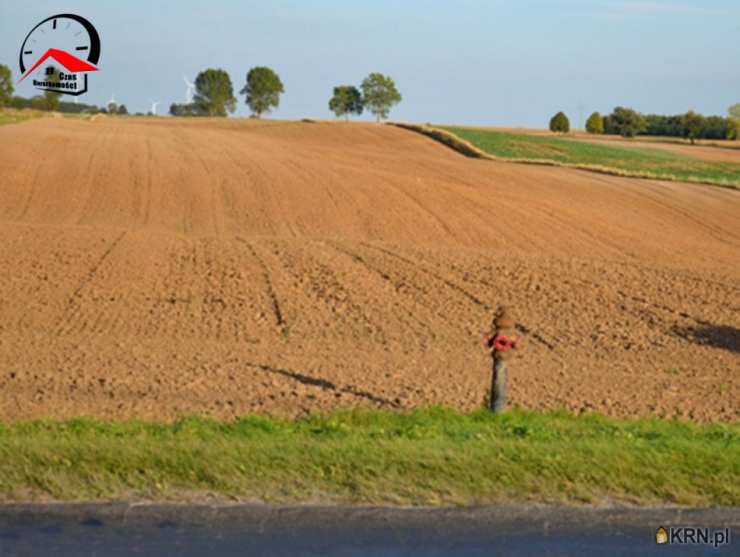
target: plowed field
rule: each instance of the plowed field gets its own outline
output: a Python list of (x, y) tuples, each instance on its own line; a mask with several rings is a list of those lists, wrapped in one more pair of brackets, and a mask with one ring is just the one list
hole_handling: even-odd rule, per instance
[(511, 363), (511, 400), (520, 407), (595, 410), (613, 415), (675, 415), (702, 421), (740, 419), (740, 192), (705, 186), (619, 178), (572, 170), (467, 159), (422, 136), (387, 125), (120, 118), (91, 121), (44, 119), (0, 127), (0, 418), (93, 416), (163, 418), (200, 413), (226, 418), (250, 412), (292, 415), (358, 405), (398, 408), (440, 403), (466, 409), (480, 405), (490, 380), (490, 361), (479, 339), (498, 304), (511, 304), (526, 340), (523, 350)]

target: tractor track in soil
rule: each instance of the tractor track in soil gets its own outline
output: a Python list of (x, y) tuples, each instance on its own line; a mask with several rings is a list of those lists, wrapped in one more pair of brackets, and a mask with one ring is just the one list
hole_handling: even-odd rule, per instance
[(40, 119), (0, 128), (0, 419), (92, 415), (173, 419), (187, 413), (228, 418), (251, 412), (292, 415), (358, 405), (400, 409), (440, 403), (467, 410), (479, 405), (490, 381), (490, 361), (479, 340), (498, 304), (513, 306), (525, 347), (511, 363), (511, 402), (527, 408), (601, 412), (616, 416), (676, 416), (704, 422), (740, 419), (740, 327), (738, 297), (740, 290), (740, 191), (598, 175), (576, 170), (471, 160), (401, 128), (363, 124), (113, 118), (96, 120)]

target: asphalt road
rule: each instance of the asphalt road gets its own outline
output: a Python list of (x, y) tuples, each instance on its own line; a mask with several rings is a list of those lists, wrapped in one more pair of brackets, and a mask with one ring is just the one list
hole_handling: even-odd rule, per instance
[(725, 528), (740, 537), (740, 508), (710, 509), (663, 508), (654, 509), (526, 506), (505, 506), (453, 509), (420, 509), (243, 505), (215, 506), (128, 504), (56, 504), (48, 505), (0, 505), (0, 556), (231, 556), (412, 556), (464, 557), (502, 555), (511, 556), (654, 556), (727, 556), (740, 554), (740, 539), (715, 548), (707, 545), (656, 545), (655, 532), (659, 526)]

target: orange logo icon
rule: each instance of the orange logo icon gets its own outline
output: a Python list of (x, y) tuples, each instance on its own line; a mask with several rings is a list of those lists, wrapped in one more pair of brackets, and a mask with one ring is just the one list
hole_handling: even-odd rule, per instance
[(658, 544), (666, 544), (668, 541), (668, 535), (667, 530), (663, 527), (662, 526), (657, 529), (655, 536), (657, 545)]

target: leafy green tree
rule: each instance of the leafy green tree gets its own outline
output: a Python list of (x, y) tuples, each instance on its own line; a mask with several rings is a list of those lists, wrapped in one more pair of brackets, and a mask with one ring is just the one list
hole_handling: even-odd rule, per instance
[(126, 106), (124, 105), (126, 104), (120, 104), (117, 109), (117, 113), (120, 115), (128, 115), (128, 111)]
[(549, 125), (550, 130), (553, 132), (569, 133), (570, 129), (570, 123), (567, 117), (564, 112), (561, 111), (551, 118)]
[(333, 88), (333, 96), (329, 102), (329, 109), (333, 111), (337, 117), (345, 116), (347, 120), (350, 114), (362, 114), (364, 108), (362, 96), (360, 92), (356, 87), (348, 85), (338, 86)]
[(245, 95), (245, 101), (254, 115), (258, 118), (263, 114), (279, 106), (280, 96), (284, 91), (283, 85), (278, 75), (270, 67), (252, 67), (246, 75), (246, 82), (240, 93)]
[(586, 123), (586, 132), (593, 134), (604, 134), (604, 119), (599, 112), (593, 112), (589, 117)]
[[(52, 111), (56, 111), (59, 109), (61, 93), (53, 91), (45, 90), (43, 97), (43, 110)], [(56, 67), (51, 66), (52, 68), (51, 73), (45, 76), (45, 80), (53, 84), (57, 84), (60, 82), (59, 71)]]
[(724, 139), (727, 137), (729, 129), (731, 125), (731, 119), (718, 116), (709, 116), (704, 118), (704, 123), (701, 134), (701, 138), (706, 139)]
[(12, 108), (18, 109), (31, 108), (31, 103), (32, 105), (31, 99), (27, 99), (19, 96), (13, 96), (9, 103)]
[(740, 120), (736, 119), (730, 119), (727, 132), (727, 139), (734, 140), (740, 140)]
[(7, 66), (0, 64), (0, 107), (9, 105), (12, 100), (14, 89), (11, 70)]
[(115, 102), (109, 102), (107, 105), (107, 112), (110, 114), (116, 114), (118, 110), (118, 104)]
[(47, 98), (43, 95), (36, 95), (32, 97), (31, 96), (29, 108), (36, 110), (48, 110), (47, 105)]
[(727, 133), (727, 139), (740, 140), (740, 103), (736, 103), (728, 108), (729, 119)]
[(605, 126), (609, 133), (616, 133), (626, 137), (634, 137), (647, 129), (647, 123), (644, 117), (636, 111), (630, 108), (620, 107), (616, 107), (612, 113), (607, 118)]
[(223, 117), (227, 116), (227, 112), (232, 113), (236, 110), (236, 99), (234, 96), (232, 83), (227, 72), (221, 69), (208, 69), (199, 73), (195, 81), (195, 93), (193, 97), (193, 102), (199, 111), (208, 116), (218, 116)]
[(378, 122), (382, 119), (387, 119), (392, 106), (402, 101), (401, 93), (398, 91), (392, 78), (385, 76), (380, 73), (376, 72), (368, 75), (362, 82), (361, 87), (363, 94), (363, 105), (366, 107), (375, 115)]
[(198, 107), (193, 103), (186, 104), (182, 104), (172, 103), (169, 109), (169, 113), (173, 116), (204, 116), (205, 114), (200, 111)]
[(690, 140), (691, 144), (694, 144), (696, 139), (702, 136), (704, 124), (704, 117), (691, 110), (682, 117), (682, 135)]

